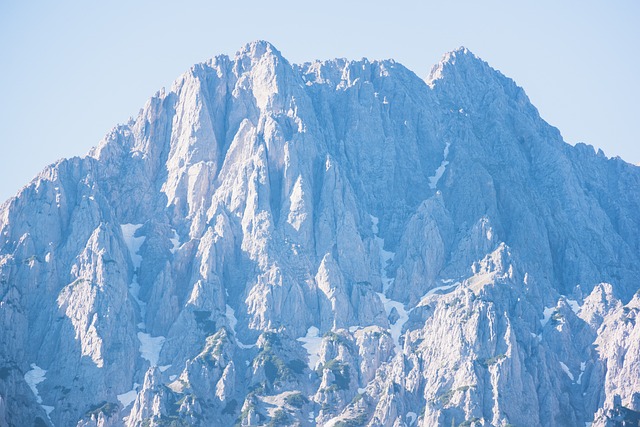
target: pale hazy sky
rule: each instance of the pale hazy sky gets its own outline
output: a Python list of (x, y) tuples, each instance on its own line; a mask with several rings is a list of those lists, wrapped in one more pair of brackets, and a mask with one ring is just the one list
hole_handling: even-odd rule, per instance
[(0, 0), (0, 203), (18, 191), (43, 167), (61, 157), (85, 154), (111, 127), (135, 115), (149, 97), (195, 63), (222, 53), (233, 55), (243, 44), (256, 39), (269, 40), (293, 63), (338, 57), (379, 59), (394, 58), (424, 78), (443, 53), (464, 45), (523, 87), (546, 121), (559, 128), (567, 143), (582, 141), (603, 149), (608, 156), (619, 156), (632, 163), (640, 163), (640, 139), (636, 130), (640, 119), (640, 0), (438, 1), (269, 1), (244, 1), (241, 5), (210, 1), (117, 0), (100, 2)]

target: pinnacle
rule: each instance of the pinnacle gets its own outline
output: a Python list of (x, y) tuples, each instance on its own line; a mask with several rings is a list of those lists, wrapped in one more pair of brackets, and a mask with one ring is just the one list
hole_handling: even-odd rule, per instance
[(445, 53), (442, 58), (441, 63), (447, 63), (456, 64), (457, 60), (462, 61), (466, 63), (476, 62), (481, 63), (485, 62), (477, 56), (467, 48), (461, 45), (460, 47), (452, 51)]
[(435, 81), (439, 80), (452, 73), (460, 72), (460, 70), (472, 70), (476, 76), (485, 75), (491, 75), (496, 71), (483, 60), (477, 56), (466, 47), (462, 46), (452, 51), (445, 53), (439, 63), (433, 67), (426, 81), (429, 85), (433, 87)]
[(274, 45), (267, 41), (263, 40), (255, 40), (244, 45), (236, 54), (236, 58), (247, 57), (254, 59), (260, 58), (266, 55), (273, 55), (282, 58), (282, 56), (280, 52)]

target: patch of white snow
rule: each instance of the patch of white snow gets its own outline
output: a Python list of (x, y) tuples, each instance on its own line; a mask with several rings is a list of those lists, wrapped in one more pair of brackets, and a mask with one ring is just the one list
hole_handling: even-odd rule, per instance
[(138, 254), (140, 248), (144, 242), (145, 236), (135, 237), (135, 233), (142, 227), (142, 224), (121, 224), (122, 234), (123, 232), (123, 237), (128, 249), (133, 263), (135, 268), (138, 269), (143, 258)]
[(311, 370), (315, 369), (320, 358), (320, 354), (322, 342), (322, 337), (319, 336), (319, 329), (314, 326), (310, 326), (305, 337), (298, 338), (297, 341), (302, 342), (302, 346), (307, 350), (309, 361), (308, 365)]
[(454, 283), (445, 285), (437, 287), (431, 289), (424, 295), (423, 296), (417, 306), (418, 307), (422, 306), (427, 304), (430, 296), (435, 294), (436, 293), (440, 294), (453, 288), (456, 288), (459, 284), (460, 286), (460, 282), (456, 282)]
[(387, 291), (393, 282), (393, 279), (388, 277), (386, 270), (387, 267), (391, 262), (395, 256), (394, 252), (387, 251), (383, 248), (385, 243), (384, 239), (378, 236), (379, 230), (378, 223), (379, 225), (379, 219), (371, 214), (370, 217), (372, 222), (372, 226), (371, 228), (374, 235), (375, 240), (378, 245), (379, 249), (380, 273), (381, 280), (383, 284), (383, 294)]
[(449, 153), (450, 141), (447, 141), (445, 147), (443, 154), (443, 159), (440, 165), (433, 176), (429, 177), (429, 185), (431, 189), (436, 189), (437, 184), (443, 175), (449, 162), (447, 159)]
[(180, 245), (179, 240), (179, 236), (176, 230), (172, 228), (173, 236), (170, 240), (174, 246), (170, 249), (171, 253), (174, 253), (179, 249)]
[(586, 362), (581, 362), (580, 369), (580, 373), (578, 378), (576, 382), (579, 386), (581, 383), (581, 381), (583, 376), (586, 369)]
[(140, 290), (140, 286), (137, 280), (137, 274), (134, 273), (131, 284), (129, 286), (129, 290), (134, 299), (138, 305), (142, 322), (138, 323), (137, 325), (139, 329), (144, 330), (146, 327), (144, 320), (146, 317), (146, 303), (139, 299)]
[(235, 334), (235, 330), (237, 323), (237, 319), (235, 316), (235, 312), (233, 308), (229, 305), (227, 303), (226, 307), (226, 311), (225, 314), (229, 323), (229, 326)]
[[(135, 233), (142, 227), (142, 224), (121, 224), (121, 228), (124, 240), (129, 252), (135, 270), (139, 269), (143, 257), (138, 253), (145, 240), (145, 236), (135, 237)], [(140, 291), (140, 286), (137, 280), (137, 272), (134, 272), (131, 284), (129, 286), (129, 290), (139, 307), (140, 311), (141, 322), (137, 324), (138, 329), (145, 331), (146, 327), (144, 320), (146, 317), (146, 303), (139, 299)]]
[(402, 328), (409, 318), (408, 313), (401, 302), (395, 301), (388, 298), (382, 293), (378, 293), (388, 317), (393, 309), (395, 308), (399, 316), (395, 323), (390, 325), (390, 333), (396, 347), (396, 350), (399, 354), (400, 350), (399, 338), (402, 334)]
[(408, 426), (412, 426), (415, 422), (417, 419), (417, 414), (414, 412), (408, 412), (406, 415), (407, 420), (408, 422)]
[(562, 362), (559, 362), (562, 369), (565, 373), (570, 379), (573, 383), (575, 380), (575, 379), (573, 375), (567, 366), (567, 365)]
[(255, 344), (248, 345), (243, 343), (238, 339), (236, 331), (237, 320), (234, 309), (230, 305), (226, 304), (226, 310), (225, 314), (230, 327), (232, 331), (234, 336), (235, 336), (238, 347), (242, 349), (246, 349), (253, 348)]
[(379, 219), (371, 214), (370, 216), (372, 223), (372, 230), (375, 239), (379, 246), (380, 262), (380, 275), (383, 285), (383, 292), (378, 294), (383, 304), (387, 316), (389, 316), (394, 307), (400, 317), (394, 323), (390, 325), (390, 332), (395, 344), (397, 354), (400, 353), (399, 339), (402, 333), (402, 328), (408, 320), (408, 313), (401, 302), (395, 301), (387, 298), (385, 294), (393, 282), (393, 279), (388, 277), (386, 270), (387, 265), (393, 260), (396, 253), (384, 250), (384, 240), (378, 236), (379, 230)]
[(137, 384), (134, 384), (134, 388), (126, 393), (120, 394), (116, 396), (119, 401), (125, 409), (134, 402), (137, 396)]
[(39, 367), (34, 363), (30, 365), (32, 369), (25, 373), (24, 378), (33, 393), (36, 397), (37, 403), (42, 404), (42, 400), (37, 389), (37, 385), (42, 382), (46, 380), (46, 371)]
[(153, 337), (149, 334), (144, 332), (138, 332), (137, 335), (140, 342), (141, 343), (139, 351), (140, 351), (141, 357), (149, 362), (151, 366), (157, 366), (158, 361), (160, 352), (165, 341), (165, 337), (163, 336)]
[(567, 303), (571, 308), (573, 312), (577, 315), (581, 308), (577, 301), (565, 298), (565, 299)]
[(543, 328), (547, 324), (556, 308), (554, 307), (545, 307), (543, 311), (543, 319), (540, 320), (541, 325)]

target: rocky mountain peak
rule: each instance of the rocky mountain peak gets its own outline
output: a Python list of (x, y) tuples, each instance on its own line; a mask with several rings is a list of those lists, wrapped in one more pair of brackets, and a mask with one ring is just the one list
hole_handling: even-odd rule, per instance
[(464, 46), (459, 47), (459, 48), (444, 54), (439, 62), (433, 66), (426, 80), (429, 86), (433, 87), (436, 81), (444, 78), (449, 73), (454, 73), (454, 70), (459, 70), (461, 69), (467, 71), (471, 69), (475, 73), (488, 71), (488, 64), (478, 57)]
[(511, 106), (516, 109), (529, 115), (538, 115), (537, 110), (531, 104), (523, 89), (516, 85), (514, 81), (492, 67), (465, 47), (461, 47), (453, 51), (446, 53), (438, 64), (432, 68), (426, 80), (428, 86), (434, 90), (437, 94), (444, 93), (440, 98), (447, 103), (457, 99), (457, 107), (471, 113), (488, 108), (497, 103), (498, 109), (504, 111)]
[(256, 40), (246, 44), (237, 51), (236, 55), (236, 59), (240, 59), (246, 57), (251, 58), (255, 60), (260, 60), (264, 56), (274, 56), (278, 58), (283, 59), (281, 52), (273, 45), (269, 42), (264, 40)]
[(374, 426), (603, 425), (639, 412), (637, 298), (633, 298), (640, 280), (640, 169), (608, 158), (585, 146), (571, 147), (536, 112), (521, 88), (463, 47), (444, 56), (426, 83), (395, 61), (333, 60), (292, 65), (270, 44), (259, 40), (244, 46), (232, 60), (224, 55), (193, 67), (177, 79), (171, 89), (153, 96), (135, 119), (112, 130), (88, 157), (63, 160), (49, 167), (0, 211), (0, 422), (16, 425), (136, 426), (141, 425), (361, 425)]

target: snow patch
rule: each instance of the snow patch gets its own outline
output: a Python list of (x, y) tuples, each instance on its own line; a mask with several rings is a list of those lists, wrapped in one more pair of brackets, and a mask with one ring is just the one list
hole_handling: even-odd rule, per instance
[(384, 239), (378, 236), (379, 230), (379, 219), (371, 214), (370, 216), (372, 223), (371, 229), (375, 239), (379, 247), (380, 261), (380, 275), (383, 285), (383, 292), (378, 294), (383, 304), (386, 313), (388, 317), (394, 308), (395, 308), (399, 316), (395, 323), (390, 325), (390, 332), (396, 347), (397, 354), (400, 353), (399, 339), (402, 333), (402, 328), (408, 320), (408, 313), (401, 302), (395, 301), (387, 298), (385, 294), (393, 282), (392, 278), (388, 277), (386, 270), (387, 265), (393, 260), (396, 253), (384, 250)]
[(234, 309), (229, 305), (227, 303), (225, 314), (230, 327), (236, 340), (238, 347), (242, 349), (246, 349), (253, 348), (255, 344), (248, 345), (243, 343), (238, 339), (236, 331), (237, 320)]
[(39, 394), (37, 387), (37, 385), (41, 383), (46, 380), (46, 371), (39, 367), (34, 363), (30, 365), (32, 369), (25, 373), (24, 378), (30, 388), (35, 396), (38, 404), (42, 404), (42, 399)]
[(379, 222), (379, 218), (376, 217), (372, 215), (370, 215), (370, 218), (372, 222), (371, 230), (376, 237), (379, 232), (379, 228), (378, 226)]
[(170, 238), (170, 242), (171, 241), (173, 246), (170, 250), (173, 255), (179, 248), (180, 247), (179, 236), (176, 230), (174, 229), (172, 229), (173, 235), (174, 236)]
[(399, 354), (400, 350), (399, 338), (402, 334), (402, 328), (409, 318), (408, 313), (401, 302), (395, 301), (388, 298), (382, 293), (377, 293), (382, 302), (387, 315), (388, 317), (394, 308), (395, 308), (399, 316), (395, 323), (390, 325), (390, 333), (396, 347), (396, 350)]
[(233, 308), (229, 305), (227, 303), (225, 314), (229, 324), (229, 326), (235, 334), (235, 330), (237, 323), (237, 319), (235, 316), (235, 312)]
[(577, 301), (566, 298), (565, 299), (565, 300), (575, 314), (577, 315), (581, 308)]
[(387, 291), (393, 282), (393, 279), (389, 278), (386, 272), (386, 268), (391, 262), (395, 256), (394, 252), (387, 251), (383, 248), (385, 243), (384, 239), (378, 236), (379, 230), (379, 219), (371, 214), (370, 216), (372, 223), (371, 229), (374, 235), (374, 238), (379, 248), (380, 275), (383, 286), (383, 294)]
[[(144, 224), (129, 224), (121, 224), (121, 229), (125, 243), (129, 251), (130, 257), (135, 269), (129, 289), (131, 294), (139, 307), (141, 322), (137, 324), (138, 329), (144, 331), (146, 327), (144, 320), (146, 317), (146, 303), (140, 300), (140, 286), (137, 280), (137, 271), (140, 267), (142, 261), (142, 257), (139, 253), (139, 251), (146, 238), (145, 236), (134, 237), (136, 233)], [(146, 335), (150, 337), (150, 334), (143, 334)], [(142, 348), (140, 350), (142, 354)], [(140, 333), (138, 335), (140, 338)]]
[(122, 405), (124, 409), (125, 409), (134, 402), (137, 396), (137, 388), (138, 384), (136, 383), (133, 388), (133, 389), (125, 393), (116, 396), (118, 400)]
[(573, 383), (575, 380), (575, 379), (573, 375), (567, 366), (567, 365), (562, 362), (559, 362), (560, 365), (562, 369), (565, 373), (570, 379)]
[(448, 284), (430, 289), (425, 295), (423, 295), (418, 304), (417, 307), (423, 306), (427, 304), (430, 296), (434, 295), (436, 293), (442, 293), (443, 291), (447, 291), (460, 285), (460, 282), (454, 282), (456, 283)]
[(408, 426), (410, 426), (414, 424), (417, 419), (417, 414), (414, 412), (408, 412), (406, 415), (406, 417), (408, 422)]
[(580, 369), (580, 373), (578, 378), (576, 382), (579, 386), (581, 384), (582, 378), (586, 369), (586, 362), (581, 362)]
[(316, 326), (312, 326), (308, 328), (307, 333), (305, 337), (298, 338), (297, 341), (302, 342), (302, 346), (306, 349), (309, 359), (308, 365), (310, 369), (314, 370), (319, 362), (322, 342), (322, 337), (319, 336), (319, 330)]
[(554, 311), (555, 311), (555, 307), (545, 307), (543, 311), (543, 319), (540, 320), (541, 325), (543, 329), (550, 319)]
[(141, 247), (145, 240), (145, 236), (135, 237), (135, 233), (144, 225), (142, 224), (121, 224), (121, 228), (123, 235), (124, 240), (130, 254), (132, 262), (133, 262), (135, 269), (139, 269), (142, 259), (142, 257), (138, 253)]
[(436, 189), (437, 184), (443, 175), (449, 162), (447, 159), (449, 152), (449, 148), (451, 143), (447, 140), (443, 154), (443, 159), (440, 165), (433, 176), (429, 177), (429, 185), (431, 189)]
[(129, 286), (129, 290), (131, 294), (136, 302), (139, 308), (140, 312), (140, 316), (142, 321), (136, 325), (141, 330), (145, 330), (146, 326), (144, 320), (146, 317), (146, 303), (139, 299), (140, 290), (140, 286), (137, 280), (137, 274), (134, 273), (131, 284)]
[(141, 345), (139, 349), (142, 358), (148, 361), (152, 367), (157, 366), (159, 355), (166, 338), (163, 336), (153, 337), (149, 334), (144, 332), (138, 332), (137, 335)]

